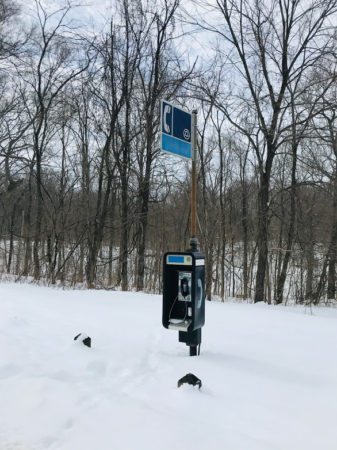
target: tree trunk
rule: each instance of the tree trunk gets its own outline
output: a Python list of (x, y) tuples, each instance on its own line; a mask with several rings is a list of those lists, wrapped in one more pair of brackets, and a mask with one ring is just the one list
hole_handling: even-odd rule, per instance
[(86, 269), (86, 279), (89, 288), (93, 288), (96, 280), (97, 262), (98, 254), (102, 244), (103, 238), (104, 228), (108, 211), (109, 199), (111, 191), (112, 177), (108, 176), (107, 183), (104, 194), (102, 185), (103, 181), (103, 167), (101, 167), (102, 174), (100, 176), (98, 199), (92, 235), (90, 238), (87, 264)]
[(14, 252), (14, 229), (15, 225), (16, 213), (17, 208), (15, 203), (13, 207), (10, 222), (10, 241), (8, 258), (7, 269), (7, 273), (9, 274), (11, 270), (12, 261)]
[(234, 238), (232, 235), (231, 242), (231, 258), (232, 276), (232, 297), (235, 297), (236, 293), (235, 294), (236, 289), (235, 276), (235, 270), (234, 245)]
[(122, 191), (121, 221), (120, 249), (120, 270), (122, 290), (125, 291), (128, 289), (128, 226), (129, 228), (128, 219), (128, 195), (127, 191), (128, 187), (127, 182), (126, 165), (127, 163), (124, 156), (123, 167), (123, 172), (121, 177)]
[(39, 252), (41, 237), (42, 225), (43, 203), (42, 184), (41, 161), (41, 157), (38, 150), (36, 152), (36, 178), (37, 198), (36, 221), (35, 227), (34, 240), (33, 250), (34, 272), (34, 279), (37, 280), (40, 278), (41, 267), (40, 264), (40, 257)]
[[(314, 259), (314, 245), (313, 241), (311, 237), (306, 250), (305, 252), (307, 269), (306, 277), (305, 296), (305, 300), (308, 301), (312, 301), (313, 297), (313, 281)], [(312, 226), (312, 224), (309, 225)]]
[[(140, 205), (141, 203), (139, 222), (139, 242), (137, 250), (137, 277), (136, 288), (138, 291), (144, 289), (144, 282), (145, 260), (146, 240), (148, 220), (148, 211), (149, 195), (150, 185), (151, 165), (150, 154), (147, 159), (145, 177), (141, 184), (140, 195)], [(148, 149), (148, 152), (151, 152), (151, 149)]]
[(109, 210), (110, 220), (109, 246), (109, 253), (108, 274), (108, 285), (112, 287), (113, 281), (113, 259), (114, 239), (115, 235), (114, 230), (114, 221), (115, 211), (116, 197), (114, 193), (114, 188), (113, 191), (112, 199)]
[(243, 179), (242, 192), (242, 221), (241, 221), (243, 233), (243, 290), (243, 294), (245, 300), (248, 296), (248, 219), (247, 192), (246, 183)]
[(328, 254), (328, 277), (327, 296), (328, 300), (335, 299), (336, 293), (336, 264), (337, 242), (337, 180), (334, 178), (333, 207), (333, 220), (331, 234), (330, 244)]
[(25, 216), (23, 231), (24, 230), (23, 236), (24, 235), (25, 246), (24, 265), (22, 275), (28, 277), (31, 260), (32, 253), (31, 248), (31, 239), (30, 235), (31, 231), (31, 220), (32, 198), (33, 198), (32, 193), (32, 169), (31, 167), (28, 183), (28, 193), (27, 210)]
[(276, 304), (279, 304), (283, 302), (284, 287), (286, 279), (288, 267), (291, 255), (294, 237), (295, 228), (296, 208), (296, 181), (297, 159), (297, 144), (294, 145), (293, 152), (292, 170), (291, 179), (290, 202), (290, 213), (288, 233), (287, 240), (286, 251), (283, 260), (282, 269), (277, 281), (276, 296)]
[(268, 173), (264, 172), (260, 178), (260, 186), (258, 194), (258, 233), (257, 237), (258, 257), (255, 294), (254, 303), (260, 302), (265, 300), (265, 279), (267, 267), (268, 249), (268, 220), (269, 198), (269, 183), (270, 181)]

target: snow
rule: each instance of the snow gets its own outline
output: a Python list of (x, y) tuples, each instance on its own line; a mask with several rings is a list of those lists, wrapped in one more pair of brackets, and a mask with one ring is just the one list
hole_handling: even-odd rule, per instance
[[(263, 304), (207, 303), (201, 356), (189, 358), (187, 346), (178, 342), (178, 333), (163, 328), (161, 324), (161, 296), (140, 293), (108, 291), (60, 290), (26, 284), (0, 283), (0, 450), (166, 450), (171, 449), (281, 450), (337, 449), (335, 421), (337, 416), (337, 311), (331, 308), (310, 310), (302, 308), (268, 306)], [(177, 388), (177, 381), (190, 371), (202, 380), (202, 389), (188, 385)], [(83, 331), (92, 338), (92, 349), (73, 338)]]

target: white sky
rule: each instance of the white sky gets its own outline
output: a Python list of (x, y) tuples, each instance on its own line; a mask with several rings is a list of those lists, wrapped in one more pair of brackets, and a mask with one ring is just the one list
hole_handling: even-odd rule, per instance
[[(186, 11), (196, 13), (197, 3), (190, 0), (182, 0), (181, 5), (178, 11), (176, 23), (176, 32), (177, 36), (181, 36), (176, 44), (180, 51), (194, 60), (197, 56), (199, 60), (204, 59), (209, 60), (212, 37), (210, 33), (202, 32), (195, 26), (187, 23), (181, 23), (179, 16), (186, 15)], [(114, 12), (116, 0), (70, 0), (74, 7), (72, 11), (68, 14), (68, 18), (72, 21), (74, 25), (86, 28), (89, 33), (92, 29), (97, 33), (102, 32), (109, 21)], [(36, 17), (36, 7), (35, 0), (16, 0), (22, 9), (22, 15), (29, 21), (29, 17)], [(46, 9), (47, 13), (54, 12), (68, 4), (68, 0), (40, 0), (41, 5)], [(153, 0), (155, 5), (157, 0)]]

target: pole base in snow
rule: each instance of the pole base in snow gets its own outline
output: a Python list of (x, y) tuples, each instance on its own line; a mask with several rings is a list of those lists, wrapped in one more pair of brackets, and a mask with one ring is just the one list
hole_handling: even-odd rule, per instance
[(190, 344), (189, 348), (189, 352), (190, 356), (197, 356), (197, 346), (191, 346)]
[(179, 342), (184, 342), (188, 347), (189, 345), (189, 352), (190, 356), (195, 356), (200, 355), (201, 335), (201, 328), (197, 328), (199, 329), (192, 331), (183, 332), (185, 331), (179, 331)]

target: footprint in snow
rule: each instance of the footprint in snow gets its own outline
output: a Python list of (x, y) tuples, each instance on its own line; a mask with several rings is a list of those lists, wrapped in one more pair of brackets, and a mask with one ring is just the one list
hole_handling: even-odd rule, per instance
[(87, 364), (87, 370), (91, 372), (96, 375), (104, 376), (106, 373), (107, 367), (107, 363), (103, 361), (99, 360), (95, 361), (93, 361)]
[(13, 377), (17, 375), (21, 372), (21, 370), (19, 366), (14, 364), (7, 364), (3, 366), (0, 366), (0, 379), (5, 379)]
[(1, 450), (35, 450), (35, 447), (32, 447), (27, 444), (18, 442), (19, 441), (14, 441), (16, 442), (7, 442), (1, 443), (0, 441), (0, 446)]

